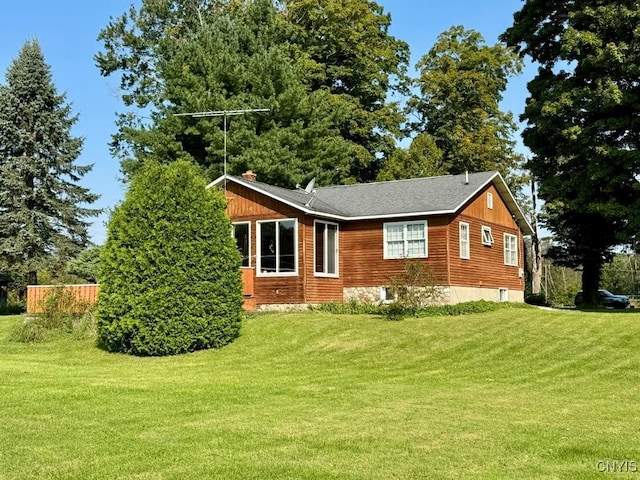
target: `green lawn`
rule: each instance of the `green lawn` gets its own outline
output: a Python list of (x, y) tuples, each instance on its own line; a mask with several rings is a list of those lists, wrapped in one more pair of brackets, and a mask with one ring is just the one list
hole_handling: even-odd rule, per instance
[(414, 319), (393, 323), (374, 316), (337, 316), (319, 313), (264, 315), (246, 319), (240, 339), (224, 349), (166, 358), (139, 358), (105, 353), (89, 343), (64, 340), (40, 344), (16, 344), (5, 340), (21, 317), (0, 317), (0, 479), (44, 478), (131, 479), (326, 479), (565, 479), (640, 478), (638, 473), (600, 473), (598, 461), (640, 461), (640, 313), (556, 311), (532, 309), (504, 309), (479, 315)]

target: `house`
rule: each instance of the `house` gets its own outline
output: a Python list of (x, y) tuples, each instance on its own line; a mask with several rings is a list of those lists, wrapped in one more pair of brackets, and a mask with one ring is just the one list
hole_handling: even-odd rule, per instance
[(532, 234), (532, 229), (498, 171), (353, 185), (289, 190), (259, 182), (253, 172), (247, 172), (240, 177), (224, 175), (207, 186), (224, 188), (228, 203), (227, 212), (233, 223), (233, 232), (242, 255), (243, 276), (248, 309), (291, 305), (349, 301), (383, 302), (388, 299), (390, 279), (404, 272), (407, 259), (420, 259), (430, 269), (446, 303), (480, 300), (523, 302), (525, 288), (524, 275), (523, 236)]

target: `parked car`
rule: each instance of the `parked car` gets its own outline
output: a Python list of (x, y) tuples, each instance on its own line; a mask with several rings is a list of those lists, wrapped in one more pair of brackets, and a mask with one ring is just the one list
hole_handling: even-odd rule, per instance
[[(630, 303), (629, 297), (624, 295), (615, 295), (608, 291), (604, 289), (599, 289), (598, 291), (599, 295), (598, 302), (601, 306), (608, 307), (619, 309), (623, 309), (629, 307)], [(576, 295), (574, 302), (576, 306), (580, 306), (584, 303), (583, 292), (579, 291)]]

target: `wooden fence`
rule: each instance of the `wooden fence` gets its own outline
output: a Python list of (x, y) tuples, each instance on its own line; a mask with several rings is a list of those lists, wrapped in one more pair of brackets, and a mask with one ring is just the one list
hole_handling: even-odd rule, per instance
[[(95, 284), (85, 284), (81, 285), (33, 285), (27, 286), (27, 313), (32, 314), (43, 313), (43, 306), (47, 296), (56, 290), (61, 288), (71, 291), (75, 300), (79, 304), (91, 306), (97, 303), (99, 289), (99, 285)], [(254, 296), (254, 270), (251, 268), (243, 268), (242, 271), (244, 302), (243, 309), (251, 311), (256, 309), (256, 300)]]
[(61, 288), (71, 292), (75, 300), (79, 304), (92, 306), (97, 302), (99, 290), (99, 285), (93, 284), (85, 284), (83, 285), (33, 285), (27, 286), (27, 313), (32, 314), (42, 313), (44, 303), (48, 295)]

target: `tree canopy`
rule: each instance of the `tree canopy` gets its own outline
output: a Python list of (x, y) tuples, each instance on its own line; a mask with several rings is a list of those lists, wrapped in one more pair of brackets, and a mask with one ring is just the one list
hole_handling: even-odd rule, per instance
[[(269, 113), (234, 117), (227, 125), (228, 172), (236, 175), (249, 168), (259, 171), (264, 181), (291, 186), (316, 176), (320, 184), (346, 183), (374, 179), (382, 159), (392, 151), (402, 118), (397, 105), (386, 101), (392, 78), (402, 77), (409, 48), (388, 34), (389, 18), (374, 1), (327, 2), (320, 10), (316, 1), (292, 0), (275, 5), (272, 0), (233, 1), (177, 0), (142, 0), (142, 5), (111, 21), (99, 36), (105, 48), (95, 57), (102, 75), (121, 74), (122, 101), (133, 110), (120, 114), (112, 150), (121, 157), (124, 174), (131, 175), (151, 156), (165, 162), (189, 158), (207, 169), (210, 178), (223, 173), (223, 121), (219, 118), (174, 117), (178, 113), (263, 108), (269, 109)], [(139, 117), (139, 109), (145, 110), (147, 119)]]
[(521, 10), (514, 15), (514, 24), (503, 35), (503, 39), (539, 65), (538, 74), (527, 86), (530, 94), (522, 119), (528, 122), (523, 134), (524, 142), (534, 154), (528, 165), (539, 184), (540, 197), (546, 201), (545, 223), (557, 240), (556, 258), (572, 266), (582, 265), (585, 300), (595, 302), (602, 264), (611, 258), (613, 246), (637, 242), (640, 223), (639, 209), (640, 205), (640, 157), (639, 153), (640, 133), (640, 31), (637, 27), (640, 19), (640, 5), (631, 1), (561, 1), (527, 0)]
[(67, 269), (69, 274), (74, 275), (91, 283), (96, 283), (99, 275), (100, 263), (99, 259), (103, 246), (92, 246), (78, 253), (78, 256), (68, 262)]
[(385, 163), (378, 175), (377, 180), (384, 181), (434, 176), (446, 173), (442, 167), (442, 159), (443, 153), (437, 146), (433, 137), (423, 132), (414, 138), (407, 149), (401, 148), (397, 148), (391, 156)]
[(461, 26), (454, 26), (440, 35), (432, 48), (416, 65), (420, 75), (415, 81), (416, 92), (408, 99), (409, 112), (417, 118), (410, 123), (411, 129), (419, 135), (420, 142), (424, 142), (421, 136), (429, 135), (442, 155), (431, 156), (431, 171), (440, 174), (455, 174), (480, 171), (499, 170), (504, 177), (522, 161), (522, 157), (514, 151), (516, 126), (510, 112), (503, 112), (499, 105), (509, 78), (520, 73), (522, 68), (522, 61), (513, 50), (501, 43), (489, 46), (478, 31), (466, 30)]
[(37, 284), (37, 272), (54, 261), (63, 262), (73, 257), (89, 243), (87, 218), (96, 215), (99, 211), (88, 207), (98, 197), (78, 183), (93, 166), (77, 166), (76, 161), (81, 152), (84, 139), (70, 135), (72, 127), (77, 120), (63, 94), (58, 93), (38, 42), (33, 40), (25, 43), (18, 56), (9, 67), (6, 74), (6, 84), (0, 86), (0, 268), (25, 283)]

